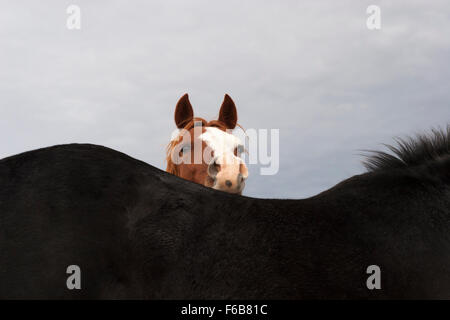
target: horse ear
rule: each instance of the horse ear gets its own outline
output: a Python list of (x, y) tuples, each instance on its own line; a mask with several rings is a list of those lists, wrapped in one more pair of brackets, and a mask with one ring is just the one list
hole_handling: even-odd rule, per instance
[(231, 98), (228, 94), (225, 94), (224, 100), (220, 109), (219, 116), (218, 120), (222, 122), (226, 125), (227, 129), (233, 129), (236, 127), (237, 119), (237, 112), (235, 104)]
[(193, 109), (189, 100), (188, 94), (186, 93), (181, 97), (177, 103), (175, 111), (175, 122), (177, 126), (177, 128), (181, 129), (185, 126), (187, 122), (193, 119)]

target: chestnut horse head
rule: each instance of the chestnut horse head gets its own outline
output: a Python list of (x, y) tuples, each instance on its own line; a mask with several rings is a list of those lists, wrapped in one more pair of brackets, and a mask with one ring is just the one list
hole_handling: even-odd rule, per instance
[(193, 109), (186, 93), (177, 103), (175, 111), (175, 122), (179, 131), (169, 144), (167, 150), (167, 167), (166, 171), (188, 180), (222, 191), (241, 194), (248, 176), (248, 170), (240, 155), (244, 151), (244, 147), (239, 138), (231, 134), (237, 123), (237, 113), (235, 105), (232, 99), (226, 94), (220, 110), (218, 120), (207, 121), (201, 118), (194, 117)]

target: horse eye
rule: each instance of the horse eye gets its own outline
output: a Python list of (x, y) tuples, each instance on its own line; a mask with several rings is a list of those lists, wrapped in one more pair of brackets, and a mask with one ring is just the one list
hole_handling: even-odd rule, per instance
[(190, 145), (186, 145), (182, 147), (180, 151), (182, 153), (189, 152), (191, 150), (191, 146)]
[(237, 154), (238, 156), (244, 152), (244, 148), (243, 145), (238, 145), (235, 149), (236, 156)]

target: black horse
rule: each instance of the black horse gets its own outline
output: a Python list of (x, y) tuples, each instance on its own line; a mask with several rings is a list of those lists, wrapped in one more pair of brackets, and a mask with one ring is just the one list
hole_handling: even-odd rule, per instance
[[(369, 173), (355, 176), (316, 196), (302, 200), (257, 199), (224, 193), (178, 178), (119, 152), (101, 146), (74, 144), (58, 146), (28, 152), (0, 160), (0, 298), (70, 298), (100, 299), (119, 298), (156, 299), (189, 298), (297, 299), (396, 298), (450, 298), (450, 128), (401, 142), (397, 148), (391, 147), (394, 154), (376, 153), (366, 161)], [(73, 265), (79, 266), (81, 289), (69, 289), (67, 268)], [(380, 281), (376, 287), (370, 286), (372, 275)], [(380, 268), (372, 274), (369, 267), (374, 265)]]

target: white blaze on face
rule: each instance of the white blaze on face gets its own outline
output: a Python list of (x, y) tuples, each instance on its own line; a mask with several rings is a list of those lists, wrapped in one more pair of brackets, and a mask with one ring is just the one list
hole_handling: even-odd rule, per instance
[(224, 161), (228, 163), (235, 162), (241, 163), (242, 161), (240, 158), (234, 155), (235, 148), (242, 144), (239, 138), (231, 134), (214, 127), (207, 127), (204, 133), (201, 134), (200, 137), (207, 145), (210, 148), (214, 151), (214, 156), (219, 164)]

